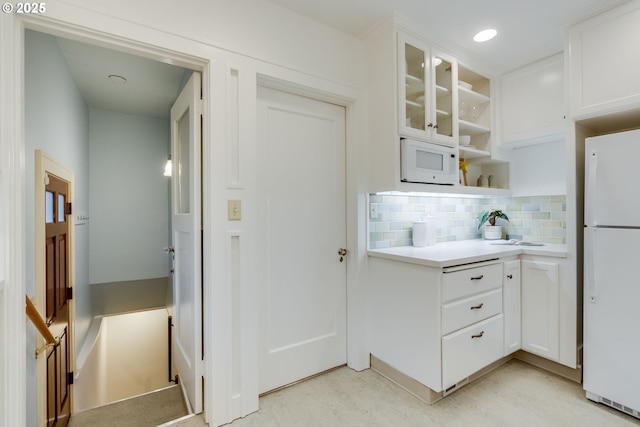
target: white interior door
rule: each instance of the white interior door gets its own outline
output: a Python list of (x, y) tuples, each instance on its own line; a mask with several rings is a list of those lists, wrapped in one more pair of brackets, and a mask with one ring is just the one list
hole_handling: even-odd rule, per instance
[(338, 250), (346, 247), (345, 166), (345, 109), (340, 106), (261, 87), (258, 93), (258, 171), (263, 210), (263, 236), (265, 243), (263, 282), (261, 286), (261, 313), (259, 385), (261, 393), (346, 363), (346, 257), (341, 260)]
[(202, 412), (202, 364), (201, 261), (201, 187), (200, 168), (201, 146), (201, 82), (199, 73), (194, 72), (173, 106), (171, 112), (172, 155), (173, 167), (171, 180), (172, 184), (172, 243), (174, 251), (173, 298), (173, 315), (174, 333), (173, 352), (177, 373), (194, 411), (198, 413)]

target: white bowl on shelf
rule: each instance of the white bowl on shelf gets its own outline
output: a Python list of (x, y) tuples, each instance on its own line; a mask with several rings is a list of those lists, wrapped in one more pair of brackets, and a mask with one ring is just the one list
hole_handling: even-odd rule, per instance
[(469, 135), (459, 135), (459, 145), (464, 146), (466, 146), (470, 144), (471, 140), (471, 136)]
[(459, 86), (468, 90), (472, 90), (473, 85), (469, 83), (461, 80), (458, 81)]

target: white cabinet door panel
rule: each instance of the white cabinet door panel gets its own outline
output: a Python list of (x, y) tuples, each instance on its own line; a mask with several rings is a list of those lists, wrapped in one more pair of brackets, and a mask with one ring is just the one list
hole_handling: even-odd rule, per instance
[(522, 349), (557, 362), (559, 353), (559, 267), (557, 263), (544, 262), (540, 261), (522, 260), (521, 265), (522, 303)]
[(505, 334), (504, 351), (505, 356), (514, 352), (521, 348), (521, 289), (520, 260), (504, 261), (503, 304), (503, 310), (505, 326)]
[(620, 111), (627, 107), (637, 107), (640, 103), (640, 80), (637, 73), (640, 68), (640, 33), (637, 26), (640, 21), (640, 2), (634, 1), (599, 15), (572, 28), (570, 34), (570, 89), (571, 113), (574, 118), (593, 116), (599, 113)]
[(515, 145), (519, 142), (528, 141), (533, 142), (537, 141), (546, 142), (549, 136), (563, 132), (564, 123), (564, 67), (562, 54), (558, 54), (507, 74), (502, 79), (502, 95), (503, 99), (502, 110), (503, 143)]

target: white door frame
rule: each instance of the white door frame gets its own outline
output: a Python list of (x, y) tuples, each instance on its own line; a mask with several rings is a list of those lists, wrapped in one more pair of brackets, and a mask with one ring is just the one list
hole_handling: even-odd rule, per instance
[[(24, 319), (25, 270), (26, 266), (24, 254), (25, 246), (24, 202), (25, 162), (24, 73), (24, 32), (28, 29), (125, 52), (195, 70), (202, 74), (203, 112), (208, 111), (208, 88), (210, 64), (207, 59), (178, 53), (172, 50), (154, 47), (144, 43), (82, 28), (52, 19), (43, 19), (37, 16), (2, 14), (0, 18), (0, 47), (12, 47), (6, 50), (11, 59), (0, 74), (0, 86), (3, 90), (3, 98), (0, 102), (3, 111), (0, 117), (2, 125), (1, 134), (3, 143), (0, 147), (0, 174), (3, 193), (10, 195), (6, 209), (7, 220), (0, 236), (6, 238), (6, 250), (12, 259), (7, 268), (6, 280), (2, 284), (5, 296), (0, 318), (6, 342), (6, 348), (18, 351), (7, 351), (5, 365), (0, 368), (0, 374), (6, 374), (5, 380), (0, 386), (0, 408), (4, 418), (0, 418), (0, 425), (26, 425), (26, 387), (24, 379), (26, 375), (25, 350), (27, 343)], [(204, 255), (211, 253), (210, 239), (206, 233), (203, 242)], [(208, 145), (209, 133), (203, 133), (203, 157), (209, 150)], [(210, 129), (210, 114), (203, 114), (203, 129)], [(205, 381), (205, 394), (212, 397), (211, 381)], [(205, 378), (212, 367), (210, 358), (209, 363), (205, 363)], [(38, 388), (38, 405), (42, 406), (42, 396)], [(204, 178), (207, 164), (204, 160), (202, 173)], [(205, 307), (211, 306), (203, 295)], [(205, 416), (209, 410), (205, 400)], [(75, 348), (75, 342), (71, 342), (71, 348)], [(41, 410), (37, 419), (41, 422)], [(4, 174), (5, 170), (12, 174)], [(76, 361), (72, 359), (72, 367)]]
[(368, 161), (360, 160), (369, 155), (362, 134), (358, 136), (358, 129), (362, 129), (367, 109), (363, 105), (367, 99), (355, 100), (345, 98), (286, 81), (281, 78), (258, 74), (256, 85), (343, 106), (346, 111), (345, 122), (346, 132), (346, 244), (349, 252), (347, 258), (347, 363), (350, 368), (359, 371), (370, 368), (369, 351), (369, 331), (368, 327), (369, 307), (367, 288), (367, 230), (366, 222), (368, 208), (365, 177), (368, 171)]

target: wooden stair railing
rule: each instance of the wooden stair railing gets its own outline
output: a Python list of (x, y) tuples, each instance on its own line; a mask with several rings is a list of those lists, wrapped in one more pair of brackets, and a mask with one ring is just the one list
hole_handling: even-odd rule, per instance
[(36, 349), (36, 359), (39, 354), (47, 348), (51, 346), (57, 346), (59, 343), (59, 339), (55, 338), (48, 328), (46, 323), (29, 297), (25, 295), (26, 301), (26, 314), (31, 321), (39, 332), (43, 337), (47, 343), (43, 347)]

